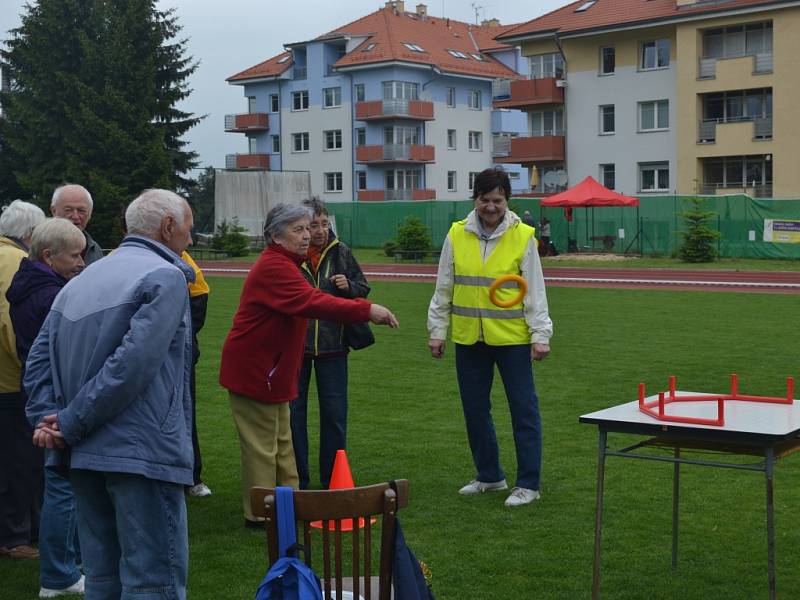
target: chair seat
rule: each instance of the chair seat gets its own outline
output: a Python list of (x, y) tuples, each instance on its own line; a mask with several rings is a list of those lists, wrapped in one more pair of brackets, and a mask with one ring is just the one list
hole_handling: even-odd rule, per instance
[[(341, 599), (337, 597), (335, 589), (336, 587), (334, 579), (331, 579), (331, 600), (366, 600), (363, 588), (363, 577), (359, 582), (361, 588), (359, 598), (352, 594), (353, 586), (353, 578), (347, 577), (342, 579), (343, 594)], [(377, 600), (379, 597), (379, 577), (373, 575), (370, 579), (371, 596), (372, 600)], [(328, 600), (324, 594), (324, 581), (323, 584), (323, 600)], [(394, 598), (394, 593), (392, 588), (391, 594), (391, 598)]]

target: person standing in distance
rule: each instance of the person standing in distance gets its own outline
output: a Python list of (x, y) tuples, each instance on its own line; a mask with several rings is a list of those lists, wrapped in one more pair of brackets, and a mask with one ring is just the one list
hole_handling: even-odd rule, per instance
[(77, 184), (66, 184), (55, 188), (51, 201), (51, 212), (53, 216), (68, 219), (83, 232), (86, 239), (86, 246), (82, 256), (86, 266), (104, 257), (102, 250), (85, 229), (90, 221), (93, 209), (93, 203), (92, 196), (85, 187)]
[[(443, 356), (448, 325), (452, 317), (451, 337), (455, 345), (456, 371), (469, 442), (477, 474), (473, 480), (458, 491), (462, 496), (508, 488), (499, 459), (499, 449), (491, 413), (490, 393), (496, 364), (503, 380), (511, 414), (518, 470), (515, 486), (505, 502), (506, 506), (526, 505), (540, 497), (541, 443), (541, 424), (531, 364), (546, 357), (550, 353), (549, 341), (552, 334), (542, 271), (533, 228), (526, 225), (507, 207), (512, 188), (507, 173), (500, 169), (486, 169), (476, 177), (473, 190), (474, 210), (463, 220), (453, 224), (443, 244), (435, 291), (428, 312), (429, 348), (435, 359)], [(489, 288), (495, 279), (509, 273), (526, 279), (528, 289), (523, 298), (509, 307), (499, 308), (490, 301)], [(497, 289), (497, 299), (509, 301), (518, 295), (517, 287)]]
[(71, 481), (77, 502), (86, 596), (94, 600), (114, 600), (135, 596), (148, 589), (147, 600), (185, 600), (188, 569), (188, 540), (184, 486), (193, 485), (190, 382), (191, 360), (191, 325), (187, 283), (194, 280), (194, 271), (179, 256), (191, 243), (192, 213), (187, 201), (169, 190), (146, 190), (128, 206), (125, 215), (128, 233), (116, 251), (69, 282), (58, 295), (30, 351), (23, 385), (28, 395), (27, 416), (35, 425), (34, 444), (48, 448), (67, 448)]

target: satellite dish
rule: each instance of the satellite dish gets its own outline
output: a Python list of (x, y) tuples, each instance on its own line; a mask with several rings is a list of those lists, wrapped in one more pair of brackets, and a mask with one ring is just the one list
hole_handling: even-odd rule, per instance
[(555, 172), (557, 180), (558, 185), (562, 186), (566, 186), (568, 181), (568, 176), (566, 170), (559, 170)]

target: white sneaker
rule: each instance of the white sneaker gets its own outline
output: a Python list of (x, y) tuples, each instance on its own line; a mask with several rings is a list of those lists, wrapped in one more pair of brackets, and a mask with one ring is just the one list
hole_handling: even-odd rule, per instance
[(510, 507), (526, 505), (540, 498), (540, 493), (538, 490), (534, 490), (518, 487), (514, 487), (505, 502), (505, 506)]
[(85, 578), (82, 574), (80, 579), (72, 585), (63, 589), (52, 589), (41, 587), (39, 593), (39, 598), (51, 598), (74, 594), (84, 594), (85, 586)]
[(208, 486), (205, 483), (201, 482), (189, 488), (187, 492), (189, 496), (194, 497), (204, 497), (211, 496), (212, 492)]
[(501, 480), (501, 481), (490, 483), (473, 480), (459, 490), (459, 494), (464, 495), (474, 495), (488, 491), (497, 491), (506, 490), (508, 487), (505, 479)]

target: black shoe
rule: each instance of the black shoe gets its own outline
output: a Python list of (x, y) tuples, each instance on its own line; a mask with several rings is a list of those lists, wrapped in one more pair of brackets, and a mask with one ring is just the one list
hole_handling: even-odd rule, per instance
[(246, 518), (244, 522), (244, 528), (249, 529), (264, 530), (264, 521), (252, 521)]

